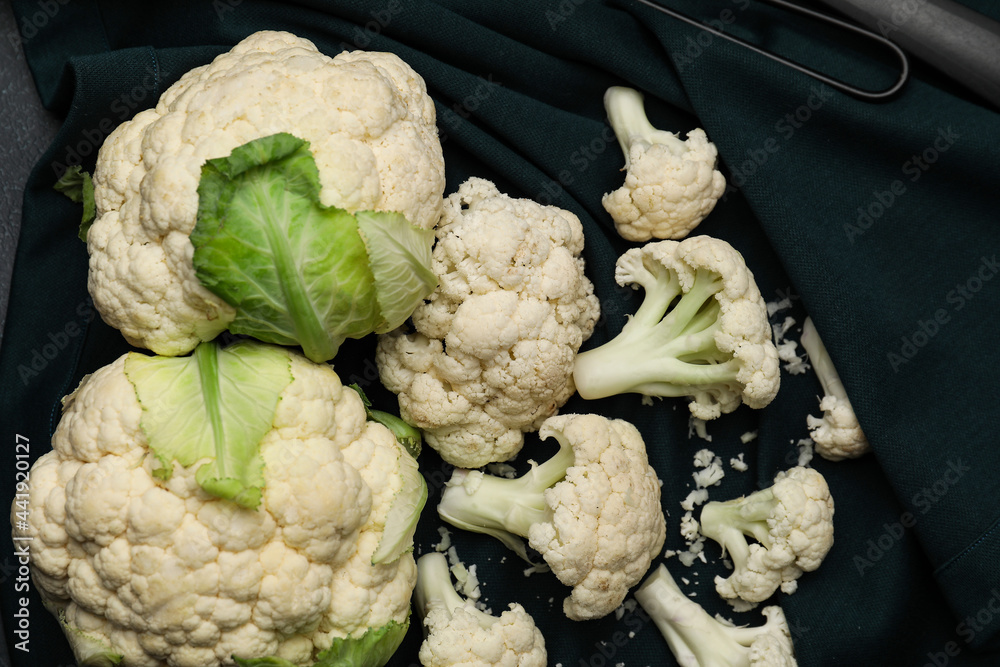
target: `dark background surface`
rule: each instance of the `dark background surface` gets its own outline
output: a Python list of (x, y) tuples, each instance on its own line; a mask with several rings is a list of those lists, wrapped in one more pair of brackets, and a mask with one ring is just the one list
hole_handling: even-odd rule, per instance
[(18, 38), (9, 38), (15, 26), (14, 14), (9, 0), (1, 0), (0, 7), (0, 125), (0, 231), (0, 342), (4, 327), (14, 252), (20, 223), (24, 184), (32, 167), (56, 134), (59, 124), (58, 118), (42, 107)]

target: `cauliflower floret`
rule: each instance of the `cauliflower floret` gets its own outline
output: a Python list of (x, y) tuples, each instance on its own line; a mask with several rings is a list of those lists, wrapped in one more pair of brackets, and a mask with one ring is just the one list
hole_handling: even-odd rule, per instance
[(343, 387), (333, 368), (275, 348), (287, 371), (268, 430), (259, 444), (265, 482), (256, 510), (210, 494), (202, 484), (200, 464), (185, 467), (175, 460), (167, 473), (161, 454), (153, 455), (145, 412), (128, 365), (131, 352), (87, 377), (64, 402), (64, 411), (53, 437), (53, 450), (41, 456), (31, 470), (28, 523), (13, 521), (15, 538), (32, 540), (31, 569), (46, 607), (58, 615), (78, 659), (121, 655), (121, 667), (214, 667), (232, 664), (232, 655), (248, 658), (275, 655), (298, 665), (312, 665), (323, 650), (373, 629), (383, 629), (397, 643), (405, 630), (417, 568), (409, 552), (390, 562), (371, 563), (403, 480), (401, 458), (408, 455), (384, 426), (366, 420), (364, 407), (357, 392)]
[(380, 337), (376, 357), (383, 385), (398, 395), (401, 417), (423, 430), (427, 443), (452, 465), (473, 468), (512, 458), (523, 446), (523, 432), (535, 430), (575, 392), (571, 374), (576, 351), (592, 332), (600, 310), (590, 282), (584, 275), (582, 226), (575, 215), (560, 209), (502, 195), (491, 182), (473, 177), (447, 198), (433, 253), (433, 267), (440, 280), (439, 288), (411, 315), (415, 331), (408, 333), (401, 329)]
[(766, 606), (762, 611), (767, 620), (763, 625), (737, 627), (712, 617), (698, 604), (683, 594), (663, 564), (636, 590), (635, 598), (661, 631), (678, 663), (684, 667), (697, 667), (721, 665), (728, 667), (795, 667), (794, 649), (788, 624), (782, 609), (777, 606)]
[(636, 428), (624, 420), (610, 420), (597, 415), (557, 415), (546, 420), (538, 431), (542, 438), (554, 437), (560, 444), (559, 452), (518, 479), (509, 479), (456, 469), (438, 504), (438, 514), (447, 522), (464, 529), (493, 535), (525, 557), (523, 538), (540, 554), (562, 583), (574, 588), (562, 607), (567, 616), (575, 621), (604, 617), (620, 606), (629, 588), (640, 580), (662, 547), (665, 537), (665, 520), (660, 504), (660, 486), (655, 472), (648, 463), (644, 441)]
[(465, 599), (452, 587), (447, 559), (440, 553), (428, 553), (417, 561), (418, 577), (414, 594), (415, 606), (423, 621), (426, 637), (419, 651), (420, 663), (426, 667), (445, 667), (461, 665), (465, 667), (545, 667), (547, 656), (544, 639), (531, 616), (518, 603), (513, 603), (497, 617), (477, 608), (471, 600)]
[(193, 249), (189, 236), (196, 224), (199, 201), (197, 190), (203, 164), (255, 139), (286, 131), (309, 143), (319, 171), (321, 204), (354, 210), (398, 211), (417, 227), (429, 229), (438, 221), (444, 187), (444, 165), (435, 122), (435, 111), (422, 79), (397, 57), (386, 53), (347, 52), (331, 58), (319, 52), (312, 43), (285, 32), (263, 31), (251, 35), (211, 63), (189, 71), (163, 93), (155, 108), (142, 111), (110, 133), (99, 153), (93, 178), (97, 217), (87, 235), (90, 264), (88, 288), (103, 319), (121, 331), (129, 342), (165, 355), (183, 354), (223, 331), (236, 314), (231, 306), (200, 283), (192, 263)]
[(835, 461), (862, 456), (872, 449), (860, 425), (835, 366), (811, 318), (807, 317), (804, 323), (800, 340), (816, 372), (824, 393), (819, 405), (824, 414), (821, 418), (807, 414), (807, 424), (816, 451), (824, 458)]
[(631, 391), (648, 396), (690, 396), (689, 409), (694, 418), (709, 420), (734, 410), (742, 403), (756, 409), (765, 407), (776, 395), (780, 381), (780, 369), (765, 305), (753, 276), (739, 252), (723, 240), (700, 235), (680, 241), (659, 241), (626, 251), (616, 262), (616, 282), (646, 291), (641, 306), (612, 341), (577, 356), (573, 376), (578, 391), (584, 399), (595, 399)]
[[(716, 589), (722, 597), (732, 600), (738, 598), (747, 602), (761, 602), (769, 598), (780, 586), (785, 593), (793, 593), (802, 574), (818, 568), (833, 544), (833, 525), (834, 503), (824, 477), (813, 468), (796, 467), (778, 473), (772, 486), (747, 496), (724, 502), (709, 502), (701, 510), (701, 533), (719, 543), (732, 560), (735, 570), (728, 578), (716, 577)], [(751, 537), (757, 541), (748, 544), (747, 537)]]
[(687, 132), (687, 141), (682, 141), (676, 134), (656, 129), (649, 121), (645, 113), (642, 94), (632, 88), (611, 87), (606, 91), (604, 102), (610, 123), (617, 137), (625, 157), (626, 178), (623, 187), (604, 195), (602, 202), (605, 209), (612, 217), (618, 234), (630, 241), (644, 242), (653, 239), (679, 239), (685, 237), (710, 213), (725, 190), (725, 178), (716, 168), (717, 150), (700, 127)]

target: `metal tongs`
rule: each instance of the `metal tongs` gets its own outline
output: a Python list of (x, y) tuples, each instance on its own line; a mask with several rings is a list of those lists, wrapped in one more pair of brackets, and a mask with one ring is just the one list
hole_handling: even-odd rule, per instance
[(891, 97), (904, 86), (909, 76), (908, 52), (918, 57), (993, 104), (1000, 108), (1000, 23), (951, 0), (820, 0), (825, 4), (843, 13), (869, 28), (783, 0), (763, 0), (771, 4), (812, 18), (862, 36), (883, 45), (896, 56), (900, 65), (899, 79), (885, 90), (865, 90), (774, 53), (687, 16), (652, 0), (637, 0), (643, 4), (744, 47), (822, 82), (835, 89), (863, 100), (876, 101)]

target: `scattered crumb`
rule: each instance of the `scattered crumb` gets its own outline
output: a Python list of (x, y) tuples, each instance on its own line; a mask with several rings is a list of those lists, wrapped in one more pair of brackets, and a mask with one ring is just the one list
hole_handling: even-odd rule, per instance
[(720, 484), (725, 474), (722, 464), (721, 458), (716, 457), (709, 466), (692, 473), (695, 483), (698, 488), (704, 488)]
[(693, 516), (692, 512), (686, 512), (681, 519), (680, 528), (681, 535), (682, 535), (687, 543), (692, 543), (698, 539), (700, 532), (700, 524)]
[(451, 546), (451, 533), (444, 525), (437, 528), (442, 539), (437, 544), (433, 545), (434, 549), (438, 552), (447, 552)]
[(767, 302), (766, 305), (768, 315), (771, 316), (780, 311), (788, 309), (792, 307), (792, 305), (790, 297), (786, 297), (776, 301)]
[(704, 440), (710, 442), (712, 441), (712, 436), (707, 433), (707, 421), (691, 416), (689, 417), (688, 432), (688, 439), (695, 435)]
[(694, 458), (694, 467), (703, 468), (709, 466), (715, 457), (715, 453), (706, 448), (707, 449), (702, 449), (695, 453)]
[(748, 470), (749, 466), (744, 460), (744, 454), (740, 453), (737, 458), (731, 458), (729, 462), (731, 467), (735, 470), (740, 472), (744, 472)]
[(689, 512), (693, 510), (695, 506), (703, 504), (708, 501), (708, 493), (707, 489), (701, 488), (689, 492), (687, 496), (680, 504), (681, 508)]
[(809, 438), (799, 439), (796, 445), (799, 451), (797, 465), (805, 467), (809, 465), (814, 455), (814, 442)]
[(758, 437), (758, 431), (754, 430), (755, 431), (749, 431), (742, 434), (740, 439), (743, 444), (747, 444)]

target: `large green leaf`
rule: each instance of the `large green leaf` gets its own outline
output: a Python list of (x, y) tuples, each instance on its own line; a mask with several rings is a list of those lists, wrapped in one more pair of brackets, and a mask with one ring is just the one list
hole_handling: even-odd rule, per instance
[(344, 340), (394, 328), (402, 323), (437, 283), (429, 269), (433, 234), (415, 227), (398, 213), (360, 212), (364, 230), (359, 230), (359, 219), (345, 210), (321, 205), (319, 173), (308, 143), (285, 132), (249, 142), (233, 151), (230, 156), (207, 161), (202, 170), (197, 223), (190, 236), (194, 249), (193, 263), (200, 282), (238, 311), (229, 329), (267, 342), (301, 346), (307, 357), (318, 362), (332, 359)]
[(282, 348), (246, 341), (223, 349), (215, 342), (202, 343), (188, 357), (161, 357), (130, 353), (125, 361), (125, 374), (133, 385), (142, 408), (141, 424), (153, 453), (162, 465), (154, 473), (169, 479), (173, 460), (186, 467), (204, 459), (211, 459), (196, 470), (196, 481), (210, 494), (233, 501), (242, 507), (257, 508), (264, 483), (263, 466), (259, 445), (264, 435), (270, 430), (279, 397), (292, 379), (288, 354)]
[(388, 332), (403, 324), (415, 308), (414, 295), (418, 294), (422, 298), (432, 292), (437, 286), (437, 277), (431, 269), (432, 257), (431, 249), (435, 236), (434, 231), (414, 228), (402, 214), (362, 211), (356, 214), (360, 234), (368, 251), (370, 266), (375, 282), (376, 296), (382, 315), (382, 323), (374, 330), (378, 333)]

